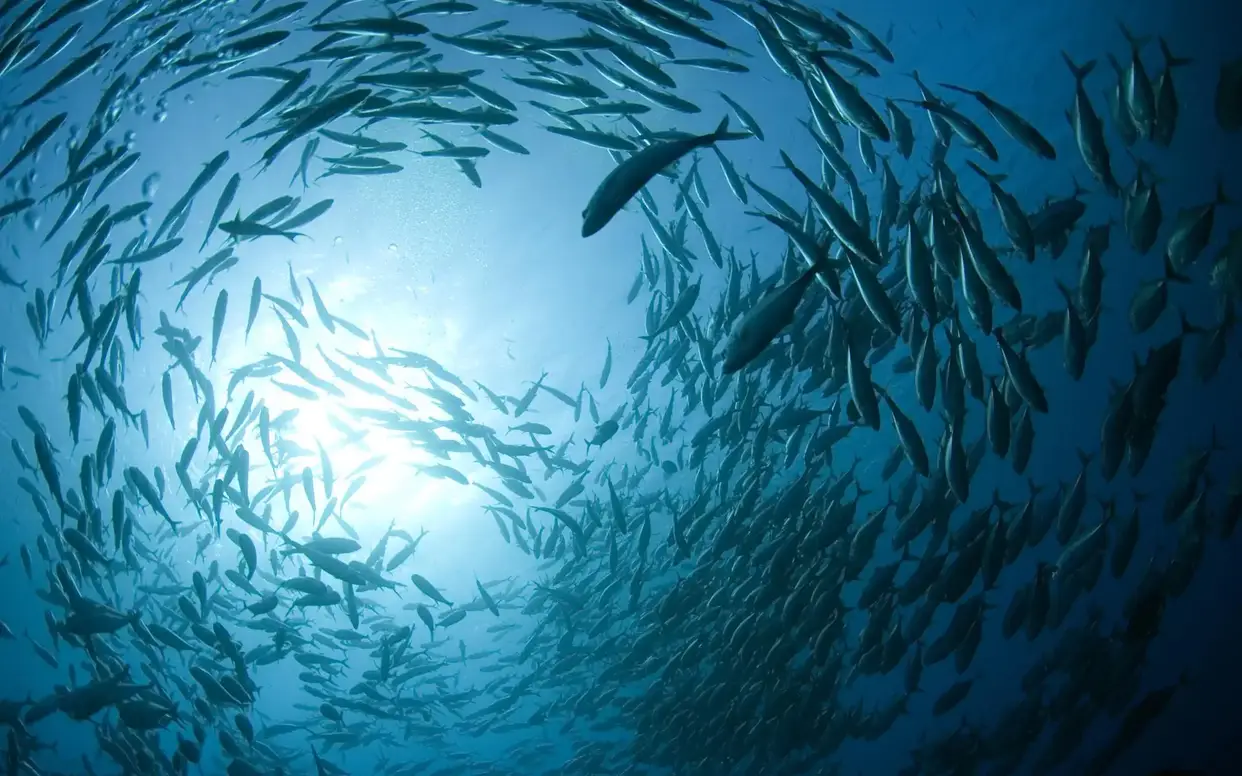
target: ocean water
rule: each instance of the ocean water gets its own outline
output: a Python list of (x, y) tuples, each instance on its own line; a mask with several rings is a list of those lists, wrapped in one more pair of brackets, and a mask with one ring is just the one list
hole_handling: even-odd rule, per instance
[[(476, 127), (349, 115), (324, 127), (407, 147), (383, 155), (404, 169), (385, 175), (323, 175), (349, 148), (321, 134), (304, 183), (298, 165), (314, 126), (265, 167), (281, 107), (238, 129), (281, 86), (256, 68), (308, 69), (304, 89), (347, 82), (367, 71), (413, 69), (373, 52), (342, 72), (340, 60), (292, 61), (334, 34), (313, 21), (328, 3), (298, 3), (288, 17), (230, 38), (229, 33), (281, 3), (7, 3), (0, 18), (14, 61), (0, 75), (0, 162), (12, 158), (49, 118), (66, 114), (50, 141), (3, 177), (3, 202), (36, 201), (0, 223), (0, 263), (23, 287), (0, 287), (0, 345), (6, 350), (0, 429), (39, 468), (23, 407), (46, 428), (63, 488), (85, 496), (79, 472), (112, 418), (116, 427), (114, 461), (89, 484), (103, 519), (97, 543), (113, 565), (93, 564), (61, 538), (61, 515), (43, 474), (3, 451), (0, 619), (15, 637), (0, 641), (6, 750), (24, 773), (195, 772), (316, 773), (312, 744), (324, 773), (705, 773), (930, 773), (997, 773), (1003, 753), (966, 746), (947, 770), (910, 758), (923, 745), (989, 729), (1028, 694), (1022, 678), (1075, 630), (1091, 623), (1116, 642), (1145, 567), (1170, 563), (1191, 518), (1167, 525), (1161, 510), (1187, 457), (1216, 443), (1202, 488), (1213, 527), (1225, 518), (1238, 481), (1239, 349), (1231, 332), (1218, 374), (1204, 383), (1193, 365), (1208, 335), (1191, 334), (1146, 466), (1105, 483), (1098, 470), (1101, 427), (1114, 388), (1133, 377), (1135, 358), (1179, 335), (1178, 311), (1195, 327), (1216, 328), (1226, 294), (1208, 282), (1212, 262), (1241, 223), (1236, 205), (1219, 206), (1210, 243), (1151, 330), (1134, 335), (1126, 316), (1139, 284), (1160, 277), (1163, 250), (1178, 211), (1212, 201), (1217, 183), (1242, 202), (1242, 145), (1217, 125), (1213, 105), (1221, 64), (1242, 57), (1227, 3), (868, 3), (833, 5), (887, 41), (894, 64), (855, 48), (880, 74), (848, 77), (883, 114), (882, 98), (918, 99), (912, 71), (989, 133), (1000, 159), (992, 164), (955, 137), (946, 160), (994, 246), (1006, 242), (986, 187), (965, 160), (995, 172), (1028, 213), (1083, 186), (1086, 209), (1060, 258), (1006, 259), (1029, 314), (1065, 309), (1055, 280), (1077, 287), (1085, 228), (1112, 222), (1099, 331), (1080, 381), (1066, 377), (1060, 339), (1029, 354), (1051, 410), (1035, 416), (1035, 449), (1025, 473), (988, 451), (951, 525), (996, 499), (1022, 507), (1034, 485), (1046, 499), (1080, 474), (1079, 452), (1091, 455), (1083, 526), (1095, 526), (1109, 501), (1121, 519), (1137, 508), (1142, 529), (1131, 563), (1119, 580), (1106, 569), (1059, 624), (1033, 640), (1000, 635), (1010, 598), (1063, 551), (1053, 535), (1008, 563), (991, 591), (977, 654), (960, 673), (950, 660), (926, 667), (921, 688), (881, 736), (848, 735), (831, 751), (806, 750), (775, 734), (734, 760), (652, 759), (653, 740), (666, 752), (693, 751), (695, 736), (740, 722), (692, 699), (699, 681), (679, 679), (685, 698), (675, 719), (655, 717), (649, 678), (697, 638), (706, 664), (730, 660), (715, 624), (700, 611), (666, 635), (659, 668), (624, 682), (605, 672), (653, 628), (650, 612), (700, 564), (725, 586), (762, 585), (763, 562), (732, 582), (707, 560), (718, 523), (679, 561), (668, 539), (672, 517), (704, 495), (725, 514), (745, 488), (715, 482), (728, 442), (693, 466), (690, 441), (710, 415), (688, 404), (683, 376), (659, 370), (645, 393), (625, 385), (647, 350), (651, 300), (667, 311), (664, 272), (627, 303), (646, 246), (661, 251), (636, 198), (597, 235), (581, 237), (583, 207), (617, 162), (604, 150), (544, 129), (558, 120), (535, 104), (582, 106), (511, 81), (536, 72), (518, 57), (470, 54), (443, 37), (505, 22), (481, 34), (570, 39), (591, 26), (567, 10), (612, 3), (477, 3), (468, 13), (418, 16), (439, 70), (461, 72), (513, 102), (513, 123), (493, 128), (530, 152), (510, 154), (481, 138)], [(188, 474), (197, 487), (236, 478), (197, 423), (203, 404), (159, 332), (162, 317), (201, 340), (192, 354), (232, 425), (249, 390), (279, 424), (276, 460), (268, 461), (256, 418), (226, 445), (247, 448), (249, 494), (277, 528), (299, 512), (290, 540), (305, 542), (322, 516), (322, 536), (356, 538), (359, 562), (385, 541), (381, 564), (426, 530), (410, 559), (386, 573), (400, 589), (362, 592), (360, 625), (341, 604), (298, 611), (287, 588), (273, 614), (301, 636), (352, 629), (366, 638), (355, 646), (309, 641), (294, 652), (332, 658), (326, 670), (307, 667), (290, 654), (266, 665), (255, 651), (275, 642), (241, 606), (259, 601), (223, 575), (244, 566), (228, 528), (258, 544), (261, 593), (303, 570), (344, 594), (339, 577), (317, 571), (284, 540), (245, 524), (228, 498), (219, 532), (193, 506), (173, 469), (191, 437), (202, 437)], [(1185, 680), (1165, 710), (1107, 773), (1144, 775), (1166, 767), (1235, 774), (1242, 750), (1236, 742), (1239, 540), (1210, 529), (1190, 586), (1169, 602), (1129, 697)], [(820, 182), (820, 152), (803, 123), (812, 119), (802, 84), (778, 70), (753, 29), (718, 3), (704, 27), (739, 52), (658, 33), (682, 57), (717, 57), (748, 66), (746, 74), (662, 64), (697, 114), (657, 106), (636, 117), (653, 132), (709, 133), (730, 110), (722, 92), (756, 118), (765, 135), (718, 144), (733, 166), (803, 211), (807, 193), (782, 165), (781, 151)], [(650, 514), (652, 554), (637, 607), (624, 605), (635, 563), (634, 531), (621, 538), (625, 581), (614, 603), (600, 601), (597, 585), (608, 575), (607, 525), (576, 549), (571, 525), (551, 558), (534, 558), (497, 529), (488, 493), (427, 468), (446, 464), (471, 482), (502, 489), (501, 477), (462, 448), (437, 458), (426, 428), (448, 417), (428, 388), (453, 391), (477, 422), (511, 445), (534, 443), (512, 425), (540, 422), (551, 432), (537, 439), (588, 465), (579, 476), (526, 457), (533, 491), (515, 507), (550, 506), (581, 475), (585, 490), (566, 507), (582, 522), (610, 511), (608, 483), (615, 483), (632, 516)], [(111, 704), (82, 721), (57, 713), (14, 727), (27, 702), (50, 703), (108, 663), (48, 632), (68, 614), (54, 592), (56, 562), (68, 563), (83, 594), (183, 634), (196, 654), (138, 646), (135, 628), (93, 638), (177, 707), (176, 718), (148, 739), (151, 766), (127, 771), (101, 745), (120, 725)], [(134, 422), (104, 399), (102, 417), (85, 399), (77, 444), (70, 435), (69, 383), (88, 346), (72, 277), (94, 247), (112, 261), (172, 238), (162, 223), (210, 159), (227, 150), (227, 160), (187, 207), (172, 251), (143, 265), (138, 297), (123, 294), (135, 267), (103, 263), (86, 284), (96, 316), (111, 299), (136, 309), (135, 337), (123, 312), (106, 360)], [(735, 198), (711, 149), (700, 149), (646, 188), (665, 227), (681, 218), (677, 188), (696, 164), (703, 191), (687, 183), (722, 251), (764, 280), (792, 275), (784, 235)], [(822, 484), (854, 471), (860, 521), (895, 495), (912, 468), (880, 476), (898, 440), (886, 411), (879, 432), (859, 426), (810, 468), (774, 442), (755, 452), (750, 428), (738, 474), (762, 459), (778, 467), (763, 503), (805, 474)], [(1061, 51), (1077, 62), (1098, 60), (1086, 91), (1103, 119), (1117, 179), (1127, 187), (1140, 159), (1155, 174), (1164, 215), (1155, 247), (1142, 255), (1129, 243), (1120, 199), (1107, 195), (1083, 162), (1067, 118), (1075, 87)], [(1120, 142), (1104, 96), (1117, 82), (1106, 56), (1130, 61), (1118, 20), (1147, 41), (1139, 52), (1152, 79), (1163, 68), (1155, 38), (1192, 63), (1173, 71), (1181, 111), (1171, 146)], [(193, 603), (196, 570), (214, 599), (203, 625), (222, 624), (245, 653), (254, 701), (203, 715), (191, 664), (228, 672), (227, 653), (195, 636), (178, 596)], [(842, 678), (815, 705), (878, 713), (903, 697), (907, 657), (888, 675), (847, 677), (867, 617), (855, 609), (860, 581), (843, 585)], [(230, 175), (241, 177), (221, 220), (242, 219), (278, 197), (301, 197), (293, 213), (330, 198), (331, 207), (292, 236), (236, 240), (208, 227)], [(1079, 694), (1092, 722), (1065, 761), (1040, 768), (1059, 720), (1051, 717), (1015, 771), (1080, 774), (1117, 731), (1120, 715), (1095, 709), (1087, 693), (1049, 680), (1044, 698)], [(111, 83), (128, 76), (90, 160), (117, 147), (136, 161), (99, 192), (106, 171), (89, 178), (85, 203), (52, 233), (77, 183), (68, 167)], [(901, 342), (872, 363), (874, 381), (912, 416), (934, 460), (944, 421), (917, 406), (912, 376), (893, 369), (909, 347)], [(693, 319), (707, 327), (730, 282), (691, 223), (681, 284), (702, 283)], [(969, 97), (942, 89), (941, 82), (982, 90), (1032, 122), (1056, 148), (1057, 160), (1041, 160), (1005, 134)], [(900, 102), (915, 128), (910, 160), (877, 142), (906, 198), (928, 176), (932, 129), (921, 107)], [(230, 376), (271, 354), (291, 358), (285, 323), (300, 343), (300, 363), (340, 390), (311, 389), (294, 373), (254, 376), (228, 391)], [(175, 87), (214, 53), (265, 29), (290, 32), (269, 49)], [(350, 359), (376, 357), (422, 353), (461, 379), (477, 399), (426, 370), (390, 366), (390, 383)], [(874, 236), (882, 181), (864, 167), (854, 127), (841, 125), (845, 155), (866, 197)], [(467, 614), (430, 635), (415, 606), (446, 614), (410, 581), (420, 574)], [(438, 148), (428, 130), (459, 146), (487, 147), (474, 184), (451, 159), (416, 154)], [(508, 411), (541, 378), (579, 403), (577, 409), (540, 390), (520, 419), (496, 411), (479, 385), (509, 398)], [(27, 106), (22, 103), (100, 41), (112, 45), (95, 66)], [(394, 684), (381, 635), (410, 625), (403, 665), (429, 671)], [(379, 19), (420, 6), (359, 1), (332, 8), (325, 20)], [(182, 297), (178, 279), (225, 247), (238, 261)], [(177, 536), (123, 475), (130, 466), (156, 477)], [(851, 387), (802, 394), (801, 401), (845, 424)], [(1004, 374), (995, 346), (969, 319), (959, 291), (957, 306), (988, 376)], [(800, 396), (778, 391), (780, 362), (745, 372), (775, 409)], [(128, 534), (146, 549), (130, 562), (111, 521), (112, 496), (126, 489)], [(246, 317), (256, 277), (264, 292), (301, 308), (305, 327), (266, 300), (248, 333)], [(641, 94), (612, 86), (590, 64), (552, 63), (623, 100), (644, 103)], [(374, 397), (333, 377), (324, 355), (415, 408)], [(150, 209), (100, 235), (91, 215), (145, 201)], [(892, 515), (861, 580), (898, 558)], [(800, 679), (792, 659), (749, 679), (777, 691)], [(961, 678), (975, 681), (961, 705), (934, 716), (934, 700)], [(984, 435), (984, 407), (968, 395), (966, 446)], [(539, 587), (566, 582), (584, 606), (551, 605)], [(328, 310), (368, 336), (326, 330), (310, 285)], [(173, 765), (178, 743), (202, 733), (200, 762)], [(151, 58), (181, 35), (185, 47), (132, 87)], [(614, 412), (624, 427), (600, 448), (583, 445)], [(560, 519), (534, 511), (530, 538), (548, 542)], [(481, 605), (476, 580), (497, 581), (498, 618)], [(332, 700), (365, 698), (376, 687), (383, 718)], [(28, 317), (55, 288), (42, 338)], [(264, 747), (246, 745), (233, 717), (250, 718)], [(637, 137), (627, 121), (591, 118), (598, 129)], [(945, 603), (923, 639), (925, 648), (952, 618)], [(42, 65), (29, 66), (76, 24), (80, 30)], [(134, 15), (94, 43), (90, 39), (128, 6)], [(56, 531), (49, 533), (27, 489), (40, 492)], [(228, 300), (213, 358), (213, 319), (225, 291)], [(243, 758), (222, 751), (220, 730), (242, 743)], [(715, 399), (715, 417), (731, 404), (737, 379)], [(284, 722), (300, 728), (267, 740), (261, 732)], [(335, 40), (349, 45), (390, 41), (376, 34)], [(803, 305), (835, 305), (815, 286)], [(443, 96), (443, 105), (478, 106), (471, 96)], [(891, 239), (897, 267), (905, 228), (898, 224)], [(714, 335), (717, 375), (727, 330)], [(171, 414), (161, 392), (166, 372), (172, 384)], [(997, 300), (997, 325), (1014, 314)], [(275, 571), (267, 552), (289, 553)], [(341, 520), (323, 511), (335, 495)]]

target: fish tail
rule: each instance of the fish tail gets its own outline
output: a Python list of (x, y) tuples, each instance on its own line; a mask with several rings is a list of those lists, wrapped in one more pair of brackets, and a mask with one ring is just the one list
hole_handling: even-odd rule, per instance
[(1225, 205), (1232, 204), (1232, 200), (1227, 196), (1222, 178), (1218, 177), (1216, 189), (1215, 204), (1220, 205)]
[(714, 131), (710, 136), (710, 144), (728, 140), (735, 140), (748, 139), (753, 135), (749, 132), (729, 132), (729, 117), (726, 113)]
[(1150, 36), (1135, 36), (1123, 22), (1118, 19), (1118, 24), (1123, 35), (1129, 44), (1132, 50), (1137, 53), (1148, 40), (1150, 40)]
[(1074, 62), (1066, 52), (1062, 50), (1062, 57), (1073, 74), (1077, 82), (1081, 83), (1094, 68), (1096, 64), (1096, 60), (1087, 60), (1084, 64), (1080, 65)]
[(993, 176), (982, 168), (972, 160), (967, 160), (967, 164), (970, 168), (987, 181), (993, 182)]
[(1177, 57), (1171, 51), (1166, 40), (1162, 36), (1158, 39), (1162, 55), (1165, 60), (1166, 68), (1170, 69), (1187, 65), (1192, 64), (1194, 60), (1188, 57)]
[(976, 96), (981, 93), (976, 90), (948, 83), (940, 82), (938, 86), (965, 94)]

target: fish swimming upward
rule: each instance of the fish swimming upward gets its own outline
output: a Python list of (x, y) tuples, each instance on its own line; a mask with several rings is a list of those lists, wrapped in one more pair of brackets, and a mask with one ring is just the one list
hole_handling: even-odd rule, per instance
[(653, 178), (667, 167), (694, 150), (710, 146), (720, 141), (745, 139), (751, 137), (749, 132), (737, 133), (728, 131), (729, 118), (725, 116), (713, 133), (693, 137), (653, 143), (635, 153), (620, 164), (600, 183), (583, 212), (582, 237), (588, 237), (598, 232)]

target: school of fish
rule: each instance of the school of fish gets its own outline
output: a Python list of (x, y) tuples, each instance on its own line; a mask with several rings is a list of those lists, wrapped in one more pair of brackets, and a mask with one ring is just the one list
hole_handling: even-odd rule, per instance
[[(29, 330), (0, 332), (0, 413), (12, 445), (4, 476), (25, 498), (2, 548), (6, 606), (40, 606), (47, 632), (17, 634), (0, 619), (0, 648), (39, 658), (63, 679), (37, 694), (0, 693), (7, 774), (347, 774), (358, 750), (377, 774), (836, 774), (845, 742), (881, 742), (915, 704), (952, 716), (981, 675), (975, 654), (985, 640), (1039, 640), (1043, 657), (1022, 675), (1023, 701), (959, 725), (920, 731), (902, 774), (1107, 773), (1173, 701), (1181, 683), (1145, 690), (1144, 665), (1169, 601), (1188, 590), (1209, 544), (1232, 534), (1242, 514), (1242, 470), (1223, 482), (1207, 474), (1228, 433), (1184, 454), (1160, 504), (1145, 502), (1139, 486), (1175, 381), (1207, 383), (1232, 366), (1234, 305), (1242, 300), (1242, 231), (1213, 228), (1228, 189), (1167, 215), (1148, 158), (1174, 143), (1180, 111), (1211, 112), (1221, 133), (1242, 131), (1242, 60), (1220, 64), (1214, 105), (1179, 103), (1179, 75), (1202, 64), (1121, 26), (1115, 51), (1064, 63), (1072, 146), (1056, 146), (999, 95), (913, 73), (903, 94), (877, 98), (865, 79), (903, 68), (891, 42), (844, 13), (793, 0), (515, 0), (395, 2), (260, 0), (236, 15), (220, 0), (5, 0), (0, 6), (0, 72), (7, 96), (0, 239), (31, 230), (42, 250), (0, 262), (0, 297), (24, 312)], [(490, 153), (528, 155), (521, 132), (549, 132), (610, 154), (616, 165), (582, 207), (581, 239), (642, 221), (628, 303), (647, 298), (646, 327), (632, 365), (602, 342), (603, 370), (567, 392), (549, 377), (488, 387), (334, 312), (295, 264), (258, 272), (244, 301), (211, 287), (225, 272), (236, 278), (256, 240), (299, 244), (334, 200), (310, 195), (321, 177), (403, 175), (403, 154), (445, 160), (480, 187)], [(419, 564), (422, 535), (398, 518), (371, 547), (351, 524), (379, 455), (343, 472), (332, 453), (377, 428), (434, 457), (418, 474), (480, 492), (502, 540), (537, 563), (538, 575), (444, 588)], [(272, 96), (200, 158), (184, 193), (131, 179), (143, 148), (118, 129), (137, 96), (243, 79), (270, 84)], [(1008, 504), (979, 470), (1025, 482), (1029, 460), (1073, 397), (1043, 390), (1053, 376), (1031, 362), (1052, 347), (1067, 378), (1078, 382), (1100, 350), (1134, 349), (1132, 372), (1118, 376), (1098, 437), (1071, 483), (1031, 481), (1026, 500)], [(762, 69), (805, 90), (798, 117), (816, 157), (766, 141), (761, 120), (728, 94), (730, 78)], [(759, 228), (779, 237), (786, 254), (742, 261), (714, 236), (707, 178), (716, 177)], [(278, 321), (287, 347), (224, 373), (215, 365), (221, 342), (247, 338), (258, 320)], [(1011, 158), (1065, 169), (1066, 191), (1016, 195), (990, 166)], [(1119, 240), (1141, 256), (1148, 276), (1125, 311), (1101, 303)], [(336, 401), (336, 438), (309, 450), (287, 435), (303, 405)], [(76, 769), (59, 768), (43, 728), (54, 717), (71, 719), (91, 743)], [(144, 279), (172, 266), (175, 310), (144, 305)], [(701, 105), (675, 79), (690, 68), (711, 74), (723, 89)], [(287, 196), (247, 203), (250, 177), (290, 174)], [(1023, 303), (1028, 278), (1055, 279), (1062, 303), (1049, 310)], [(1124, 612), (1107, 612), (1091, 599), (1105, 573), (1128, 591)], [(523, 416), (541, 407), (572, 411), (578, 439)], [(32, 388), (63, 399), (65, 413), (50, 417), (10, 398)], [(509, 31), (510, 19), (557, 23), (576, 31), (555, 39)], [(264, 701), (265, 673), (295, 671), (297, 694)], [(150, 465), (150, 435), (159, 423), (181, 452)], [(502, 761), (479, 759), (469, 740), (508, 735)], [(842, 454), (860, 441), (892, 452), (882, 463)], [(942, 694), (920, 696), (925, 671), (955, 677)], [(1141, 533), (1167, 533), (1161, 552), (1136, 558)], [(60, 99), (93, 78), (96, 107)], [(731, 161), (743, 155), (781, 165), (761, 175)], [(889, 695), (859, 694), (863, 682), (887, 675)], [(1110, 731), (1104, 748), (1081, 746), (1092, 725)], [(1179, 307), (1183, 293), (1219, 302), (1206, 310)], [(919, 173), (900, 183), (890, 164), (901, 158)], [(57, 144), (68, 167), (48, 175)], [(205, 327), (182, 308), (212, 310)]]

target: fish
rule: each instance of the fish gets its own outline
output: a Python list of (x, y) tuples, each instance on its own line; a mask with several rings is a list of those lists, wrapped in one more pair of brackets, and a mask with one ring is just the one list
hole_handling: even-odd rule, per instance
[(584, 238), (596, 234), (653, 178), (666, 167), (692, 151), (723, 141), (748, 139), (751, 133), (729, 132), (727, 115), (712, 133), (688, 138), (654, 143), (639, 151), (614, 168), (597, 187), (582, 214), (583, 222), (581, 233)]
[[(1111, 33), (1083, 14), (1030, 31), (981, 13), (951, 43), (956, 69), (881, 7), (851, 15), (795, 0), (574, 2), (421, 0), (376, 13), (351, 0), (230, 7), (187, 0), (0, 2), (0, 72), (15, 97), (0, 127), (7, 197), (0, 205), (0, 295), (12, 316), (0, 334), (0, 423), (11, 448), (1, 566), (11, 565), (0, 639), (23, 688), (0, 697), (8, 770), (32, 772), (409, 773), (1103, 773), (1130, 766), (1142, 738), (1159, 748), (1212, 681), (1169, 646), (1189, 604), (1218, 577), (1242, 509), (1230, 407), (1212, 397), (1238, 380), (1236, 305), (1242, 302), (1242, 245), (1225, 172), (1182, 162), (1186, 147), (1223, 148), (1233, 89), (1224, 77), (1215, 111), (1178, 80), (1193, 73), (1176, 28)], [(583, 239), (613, 225), (582, 267), (564, 230), (606, 152), (612, 168), (581, 215)], [(1035, 72), (1070, 29), (1089, 32), (1071, 71)], [(1087, 178), (1045, 124), (1072, 100), (1068, 118)], [(1020, 43), (1031, 56), (1000, 62), (975, 37)], [(695, 114), (726, 111), (715, 133), (694, 135)], [(1089, 79), (1101, 58), (1116, 63), (1107, 85)], [(1193, 68), (1229, 71), (1203, 46)], [(916, 55), (923, 73), (892, 79)], [(611, 223), (628, 206), (643, 218)]]
[(1092, 60), (1080, 65), (1075, 62), (1063, 51), (1062, 56), (1067, 66), (1073, 74), (1077, 85), (1073, 107), (1068, 116), (1080, 152), (1088, 168), (1110, 195), (1116, 196), (1121, 190), (1112, 173), (1111, 159), (1103, 133), (1103, 126), (1091, 103), (1084, 86), (1085, 80), (1094, 68), (1096, 61)]
[(1056, 151), (1049, 141), (1033, 126), (1016, 112), (995, 100), (984, 92), (942, 82), (942, 87), (972, 96), (984, 107), (998, 124), (1014, 139), (1042, 158), (1049, 160), (1056, 160)]
[(812, 279), (822, 270), (822, 266), (816, 265), (805, 269), (797, 279), (786, 285), (768, 292), (741, 318), (726, 344), (722, 370), (725, 375), (735, 373), (761, 354), (784, 328), (793, 322), (798, 306)]

